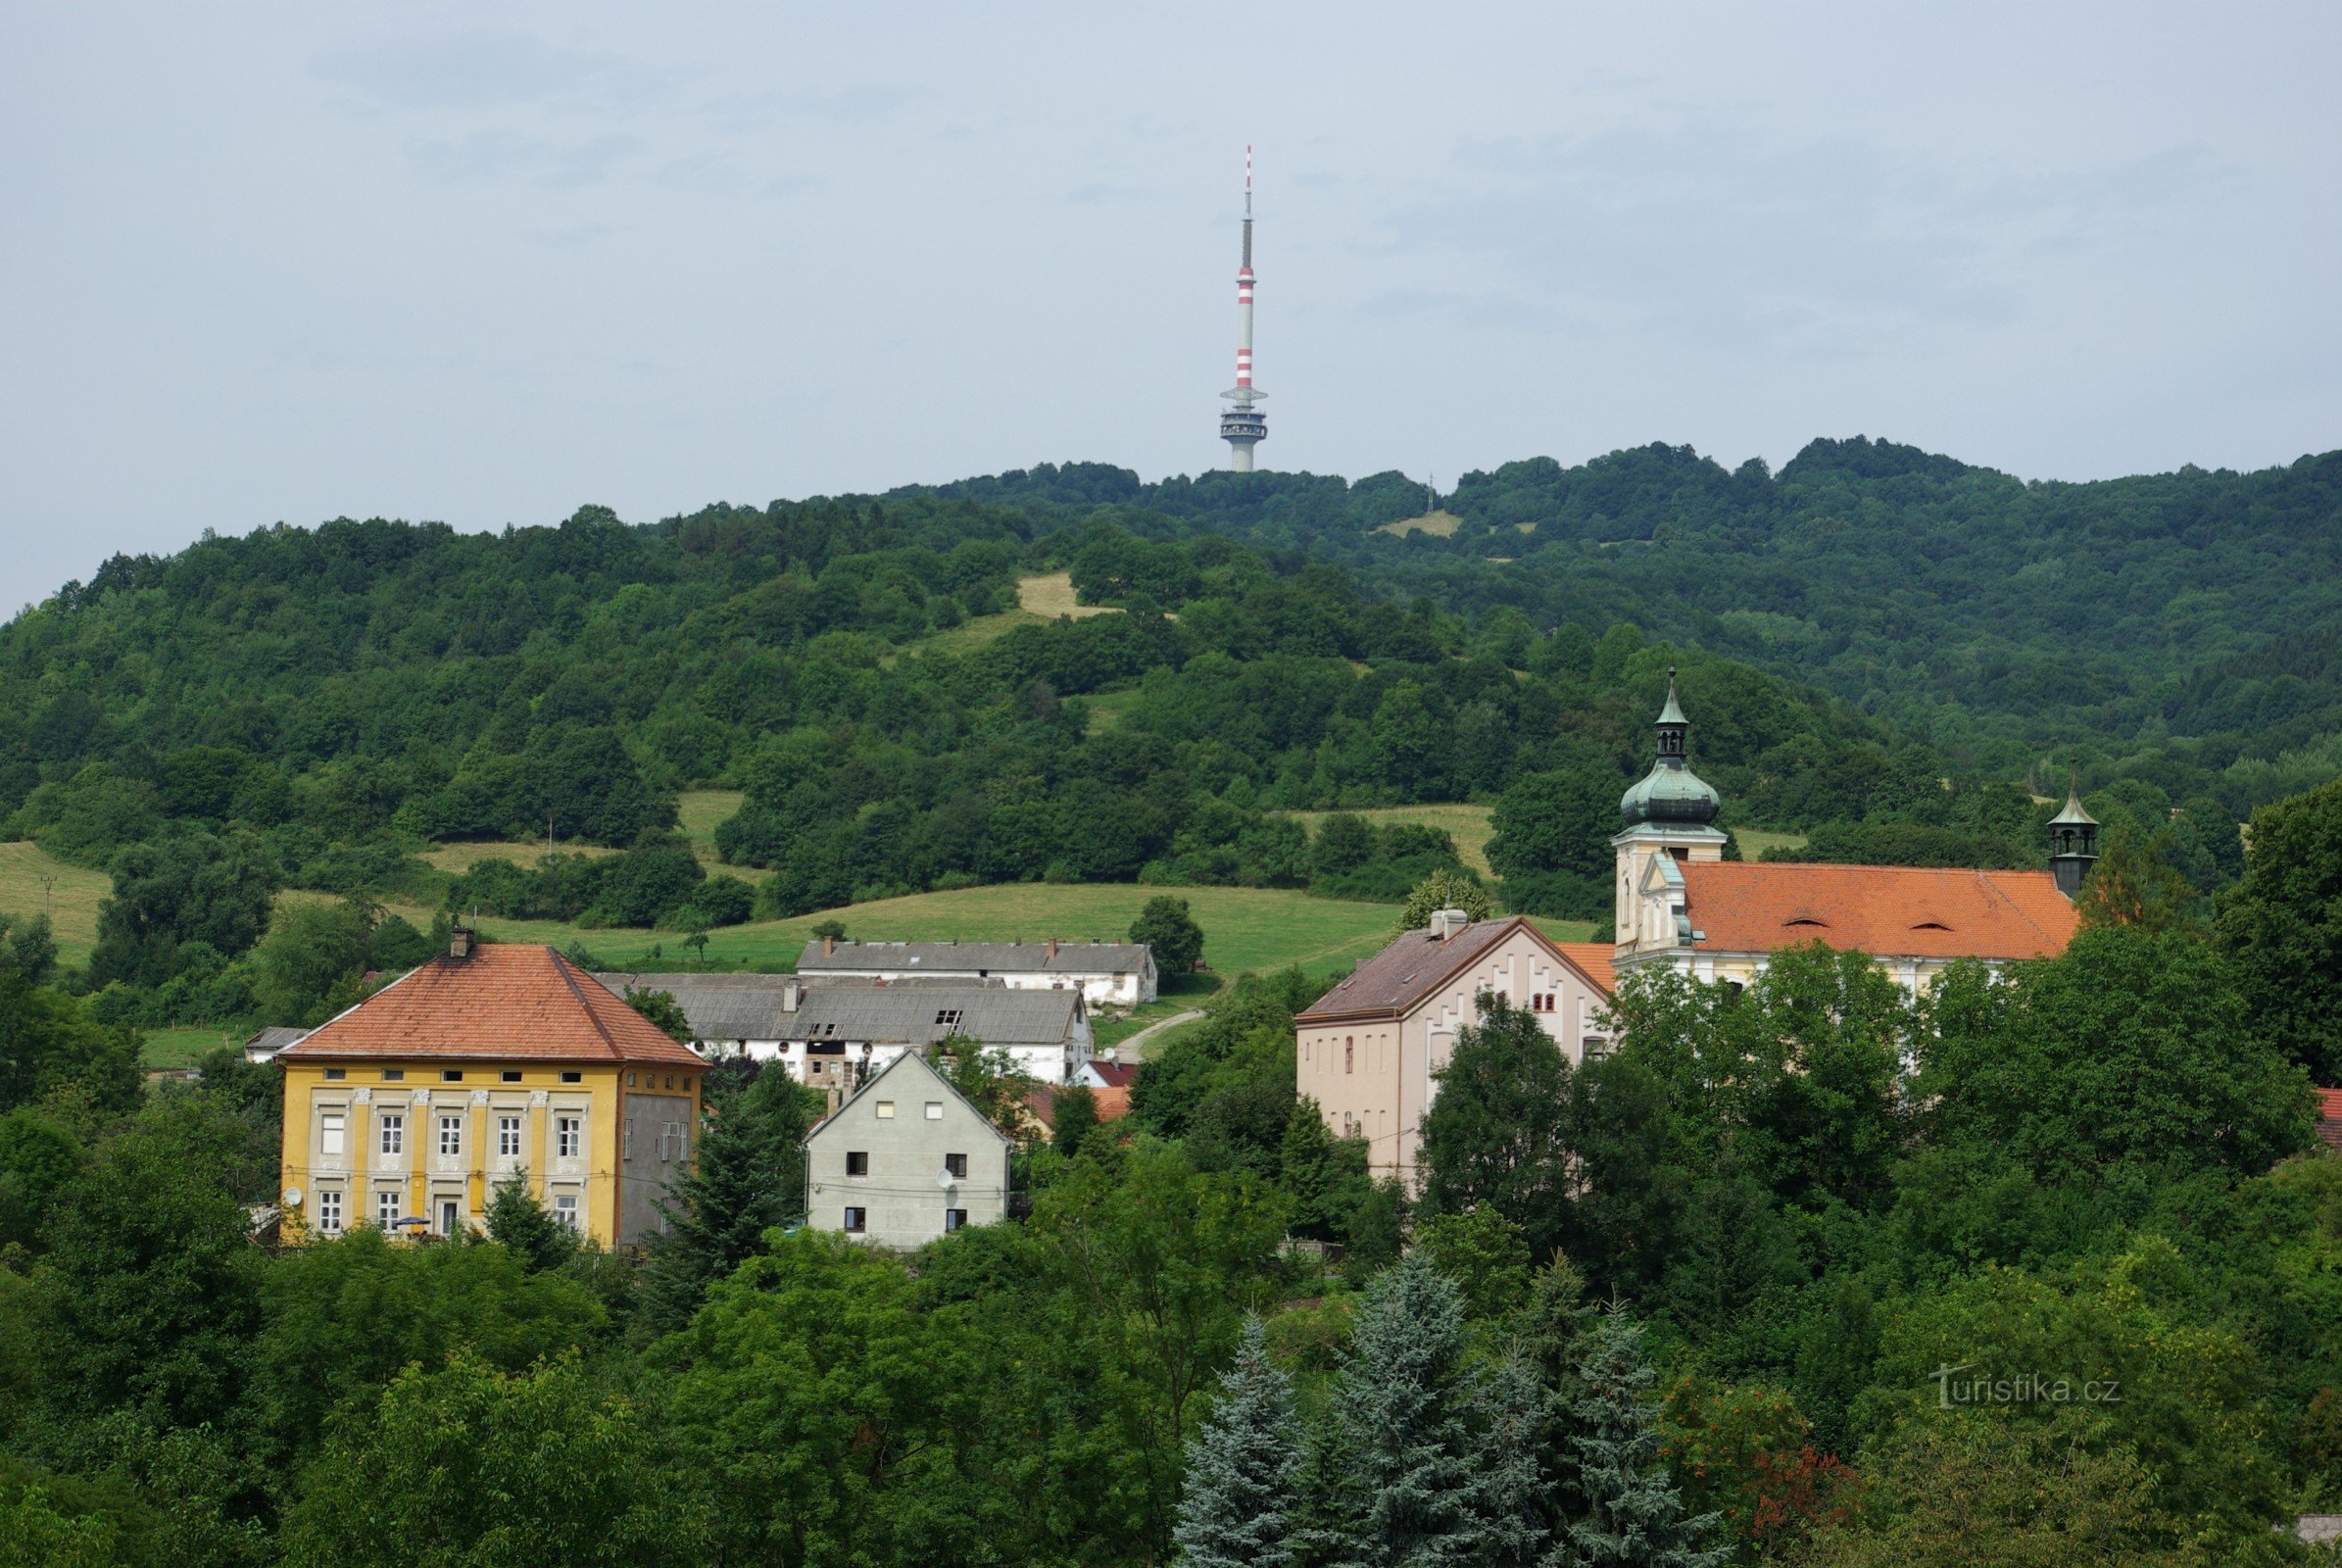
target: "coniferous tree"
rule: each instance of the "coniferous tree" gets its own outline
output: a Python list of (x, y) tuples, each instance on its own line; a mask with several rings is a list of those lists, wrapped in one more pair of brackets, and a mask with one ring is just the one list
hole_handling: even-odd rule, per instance
[(1543, 1532), (1526, 1505), (1535, 1481), (1519, 1474), (1519, 1455), (1499, 1451), (1506, 1444), (1518, 1449), (1526, 1397), (1517, 1387), (1495, 1386), (1471, 1364), (1460, 1295), (1422, 1252), (1410, 1251), (1376, 1281), (1360, 1313), (1333, 1405), (1338, 1440), (1345, 1455), (1332, 1539), (1309, 1544), (1342, 1568), (1411, 1568), (1423, 1564), (1534, 1562)]
[(811, 1122), (810, 1094), (777, 1070), (766, 1072), (718, 1110), (702, 1132), (691, 1170), (669, 1188), (671, 1200), (661, 1205), (668, 1228), (653, 1242), (642, 1279), (641, 1308), (645, 1322), (656, 1331), (679, 1328), (697, 1311), (708, 1287), (760, 1250), (766, 1231), (801, 1215), (804, 1204), (803, 1140)]
[(513, 1253), (532, 1274), (558, 1266), (577, 1251), (578, 1240), (575, 1230), (550, 1215), (529, 1188), (525, 1169), (513, 1173), (496, 1186), (484, 1217), (488, 1237)]
[(1702, 1548), (1697, 1543), (1715, 1528), (1719, 1515), (1683, 1516), (1679, 1491), (1658, 1464), (1659, 1438), (1646, 1396), (1655, 1377), (1640, 1349), (1640, 1326), (1617, 1311), (1604, 1314), (1587, 1336), (1580, 1372), (1585, 1389), (1574, 1408), (1580, 1479), (1587, 1511), (1568, 1527), (1578, 1562), (1588, 1568), (1717, 1568), (1730, 1553), (1730, 1544)]
[(1221, 1380), (1221, 1400), (1190, 1446), (1187, 1475), (1174, 1534), (1184, 1562), (1197, 1568), (1282, 1568), (1292, 1560), (1301, 1448), (1289, 1379), (1268, 1357), (1264, 1329), (1256, 1316), (1247, 1321), (1235, 1362)]

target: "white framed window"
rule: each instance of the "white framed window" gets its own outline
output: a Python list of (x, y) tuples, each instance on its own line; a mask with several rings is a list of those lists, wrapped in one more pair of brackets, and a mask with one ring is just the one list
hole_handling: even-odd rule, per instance
[(937, 1011), (934, 1023), (939, 1027), (956, 1028), (962, 1020), (962, 1010), (957, 1008), (944, 1008)]
[(574, 1115), (566, 1115), (557, 1118), (557, 1153), (559, 1157), (571, 1158), (578, 1156), (582, 1147), (582, 1118)]
[(338, 1109), (320, 1112), (319, 1121), (319, 1148), (321, 1155), (338, 1158), (346, 1153), (346, 1113)]
[(459, 1234), (462, 1227), (462, 1213), (460, 1200), (452, 1198), (440, 1199), (437, 1207), (437, 1233), (444, 1237), (453, 1237)]
[(438, 1121), (438, 1153), (443, 1156), (460, 1156), (463, 1152), (463, 1140), (464, 1118), (461, 1114), (441, 1115)]
[(317, 1191), (317, 1228), (322, 1235), (338, 1235), (343, 1229), (343, 1196), (340, 1190), (327, 1188)]
[(397, 1156), (403, 1152), (404, 1115), (397, 1113), (383, 1113), (378, 1119), (380, 1152), (386, 1155)]
[(632, 1156), (632, 1145), (633, 1119), (629, 1117), (623, 1121), (621, 1129), (621, 1158), (630, 1160)]
[(554, 1217), (558, 1222), (575, 1230), (579, 1224), (579, 1198), (573, 1194), (558, 1194), (554, 1200)]
[(375, 1221), (377, 1228), (387, 1233), (391, 1231), (402, 1216), (402, 1193), (398, 1188), (377, 1189), (375, 1196)]
[(944, 1105), (943, 1102), (926, 1102), (925, 1106), (925, 1117), (929, 1120), (939, 1120), (943, 1119)]
[(498, 1135), (497, 1153), (504, 1157), (516, 1157), (521, 1153), (522, 1142), (522, 1118), (518, 1115), (503, 1115), (498, 1118)]
[(896, 1106), (894, 1102), (888, 1101), (882, 1101), (875, 1103), (875, 1116), (880, 1119), (894, 1119), (896, 1112)]

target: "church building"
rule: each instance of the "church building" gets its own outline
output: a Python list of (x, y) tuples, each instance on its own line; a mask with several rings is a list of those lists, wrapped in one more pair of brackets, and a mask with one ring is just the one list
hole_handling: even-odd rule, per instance
[(1612, 840), (1616, 853), (1616, 972), (1623, 976), (1649, 965), (1667, 965), (1703, 980), (1745, 983), (1763, 971), (1778, 951), (1818, 941), (1834, 950), (1868, 954), (1915, 993), (1954, 960), (1975, 959), (1993, 964), (2058, 955), (2077, 928), (2074, 901), (2095, 857), (2097, 826), (2073, 796), (2050, 825), (2052, 870), (2032, 871), (1725, 860), (1728, 836), (1713, 825), (1721, 805), (1717, 792), (1689, 768), (1688, 722), (1677, 697), (1671, 672), (1669, 695), (1657, 721), (1658, 755), (1650, 772), (1627, 791), (1621, 802), (1626, 826)]

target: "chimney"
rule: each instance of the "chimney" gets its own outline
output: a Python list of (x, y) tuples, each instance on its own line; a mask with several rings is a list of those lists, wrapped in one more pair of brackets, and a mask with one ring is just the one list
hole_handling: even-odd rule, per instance
[(800, 1009), (804, 996), (804, 987), (801, 981), (792, 979), (784, 983), (782, 995), (783, 1011), (793, 1013)]
[(823, 954), (824, 957), (834, 956), (836, 945), (835, 936), (825, 935), (822, 940), (823, 946)]
[(1058, 940), (1052, 936), (1047, 940), (1046, 959), (1052, 962), (1058, 953)]
[(1470, 924), (1470, 917), (1463, 909), (1448, 907), (1433, 911), (1429, 921), (1429, 931), (1435, 940), (1445, 941)]
[(473, 943), (473, 932), (464, 925), (456, 924), (451, 927), (449, 955), (452, 959), (461, 960), (467, 958)]

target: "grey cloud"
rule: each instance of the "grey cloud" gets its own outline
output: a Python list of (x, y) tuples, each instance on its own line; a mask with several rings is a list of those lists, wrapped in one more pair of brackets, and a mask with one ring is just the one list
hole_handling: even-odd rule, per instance
[(659, 95), (665, 85), (660, 74), (619, 56), (557, 46), (525, 33), (475, 31), (392, 40), (320, 55), (310, 66), (312, 79), (350, 90), (374, 107), (394, 111), (478, 110), (535, 104), (560, 104), (601, 109), (636, 107)]
[(769, 198), (795, 194), (814, 186), (814, 178), (804, 174), (765, 175), (743, 167), (742, 160), (733, 153), (717, 152), (687, 156), (669, 161), (651, 175), (656, 184), (688, 194), (727, 199)]
[(1510, 273), (1531, 275), (1551, 296), (1596, 302), (1639, 316), (1645, 326), (1780, 351), (1823, 323), (1961, 330), (2001, 325), (2025, 313), (2024, 258), (2044, 248), (2089, 248), (2166, 209), (2182, 188), (2219, 177), (2206, 161), (2182, 150), (2115, 169), (2074, 172), (1970, 171), (1849, 137), (1787, 143), (1729, 121), (1688, 119), (1672, 126), (1622, 128), (1598, 136), (1465, 143), (1454, 156), (1458, 187), (1399, 206), (1363, 245), (1384, 256), (1443, 250)]
[(1151, 199), (1160, 193), (1149, 187), (1100, 182), (1088, 182), (1075, 187), (1067, 193), (1066, 200), (1071, 204), (1088, 206), (1145, 201)]
[(545, 189), (574, 189), (602, 182), (621, 165), (644, 151), (642, 138), (618, 132), (566, 143), (509, 131), (482, 129), (452, 140), (420, 141), (408, 148), (409, 159), (419, 176), (436, 183), (527, 180)]
[(834, 124), (864, 122), (883, 119), (925, 96), (922, 92), (897, 84), (861, 83), (820, 92), (809, 92), (794, 89), (772, 89), (725, 95), (708, 101), (698, 111), (723, 129), (736, 131), (763, 128), (788, 120), (807, 120)]

